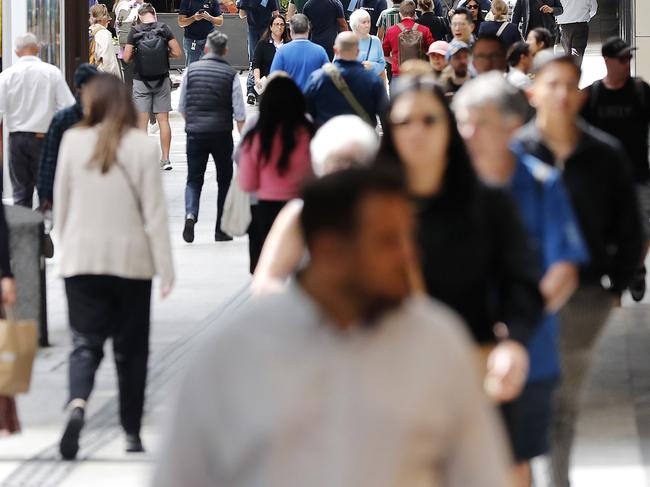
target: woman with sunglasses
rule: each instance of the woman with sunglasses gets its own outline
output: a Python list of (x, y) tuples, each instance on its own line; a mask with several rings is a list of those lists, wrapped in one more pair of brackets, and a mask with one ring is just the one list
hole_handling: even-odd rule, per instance
[(291, 40), (289, 30), (287, 28), (285, 19), (280, 15), (276, 15), (271, 17), (268, 28), (262, 35), (255, 49), (252, 65), (256, 91), (261, 94), (265, 86), (277, 48)]
[[(447, 304), (464, 318), (487, 364), (486, 387), (495, 401), (508, 402), (519, 394), (527, 375), (527, 355), (523, 344), (541, 315), (543, 304), (538, 289), (539, 276), (523, 225), (510, 198), (503, 192), (483, 186), (475, 174), (452, 113), (441, 90), (429, 76), (406, 77), (395, 85), (378, 164), (400, 166), (404, 172), (416, 205), (418, 214), (421, 269), (426, 290), (431, 296)], [(511, 365), (499, 371), (493, 366), (502, 360)]]
[(481, 25), (484, 20), (484, 16), (479, 4), (477, 0), (470, 0), (465, 3), (464, 7), (472, 14), (474, 25), (474, 32), (478, 33)]

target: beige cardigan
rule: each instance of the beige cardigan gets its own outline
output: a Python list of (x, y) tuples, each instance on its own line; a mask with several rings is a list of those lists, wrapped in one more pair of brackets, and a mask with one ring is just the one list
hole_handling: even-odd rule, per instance
[(60, 238), (60, 272), (63, 277), (86, 274), (115, 276), (134, 279), (150, 279), (156, 274), (161, 277), (163, 285), (172, 284), (174, 277), (166, 204), (159, 167), (159, 151), (156, 142), (140, 131), (132, 128), (124, 135), (118, 153), (118, 160), (125, 169), (137, 192), (142, 206), (142, 215), (123, 171), (115, 165), (107, 174), (101, 174), (100, 168), (88, 166), (98, 135), (97, 128), (72, 128), (65, 133), (60, 148), (54, 188), (54, 225)]

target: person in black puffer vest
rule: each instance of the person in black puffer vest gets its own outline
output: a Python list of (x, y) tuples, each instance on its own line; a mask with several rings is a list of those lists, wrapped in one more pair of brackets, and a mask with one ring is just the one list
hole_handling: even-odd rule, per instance
[(198, 219), (199, 203), (208, 157), (212, 155), (216, 165), (218, 189), (217, 206), (218, 210), (215, 231), (215, 241), (233, 240), (230, 236), (221, 231), (220, 225), (226, 196), (233, 174), (232, 162), (233, 142), (232, 131), (233, 117), (241, 132), (245, 119), (245, 107), (240, 82), (235, 69), (223, 58), (226, 54), (228, 37), (216, 29), (207, 37), (206, 56), (200, 60), (192, 63), (185, 73), (181, 88), (179, 110), (186, 120), (188, 173), (185, 194), (186, 218), (183, 233), (184, 240), (189, 243), (194, 240), (194, 226)]

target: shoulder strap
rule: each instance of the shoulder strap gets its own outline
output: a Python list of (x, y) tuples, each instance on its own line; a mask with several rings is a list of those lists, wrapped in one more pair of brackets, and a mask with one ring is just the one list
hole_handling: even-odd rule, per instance
[(589, 97), (589, 106), (590, 112), (594, 113), (597, 107), (598, 101), (598, 94), (599, 94), (602, 81), (600, 80), (596, 80), (589, 89), (590, 90)]
[(370, 116), (352, 93), (348, 85), (339, 71), (333, 63), (328, 63), (323, 66), (324, 71), (332, 81), (335, 86), (348, 102), (356, 113), (361, 118), (369, 124), (374, 125)]
[(366, 54), (365, 60), (368, 61), (372, 46), (373, 42), (373, 38), (371, 37), (370, 36), (368, 48)]
[(643, 112), (646, 113), (646, 92), (643, 80), (637, 77), (638, 78), (634, 78), (635, 88), (638, 100)]
[(501, 36), (507, 27), (508, 23), (504, 21), (496, 33), (497, 37), (501, 37)]
[(397, 24), (397, 25), (403, 33), (406, 29), (405, 27), (401, 22)]
[(146, 224), (145, 220), (142, 206), (138, 191), (135, 186), (124, 167), (120, 162), (116, 162), (115, 164), (119, 169), (122, 173), (128, 185), (131, 192), (141, 220), (143, 224)]

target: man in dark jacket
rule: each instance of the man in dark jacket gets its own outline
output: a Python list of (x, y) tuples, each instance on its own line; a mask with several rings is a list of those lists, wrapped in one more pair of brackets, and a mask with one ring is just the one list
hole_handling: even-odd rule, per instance
[[(615, 37), (604, 42), (601, 50), (607, 70), (607, 75), (584, 90), (587, 96), (582, 115), (588, 122), (615, 137), (623, 144), (633, 164), (634, 170), (634, 179), (637, 187), (646, 239), (646, 252), (650, 245), (650, 174), (648, 137), (650, 130), (650, 87), (643, 79), (631, 77), (630, 68), (633, 50), (637, 49), (630, 46), (622, 39)], [(642, 301), (646, 290), (646, 268), (642, 264), (630, 286), (630, 293), (635, 301)]]
[(558, 487), (568, 487), (570, 455), (581, 390), (589, 369), (596, 341), (607, 320), (612, 307), (629, 283), (637, 269), (643, 245), (640, 217), (629, 163), (621, 145), (613, 138), (580, 120), (578, 116), (584, 98), (579, 89), (580, 69), (571, 56), (556, 57), (550, 54), (541, 57), (532, 91), (531, 102), (537, 110), (536, 118), (520, 131), (517, 138), (527, 152), (560, 169), (592, 260), (580, 268), (580, 284), (577, 291), (560, 313), (560, 343), (562, 380), (556, 396), (554, 416), (551, 428), (551, 449), (552, 483)]
[(75, 72), (74, 79), (74, 84), (77, 91), (75, 105), (58, 111), (54, 116), (43, 144), (40, 161), (37, 182), (37, 186), (41, 211), (52, 209), (54, 177), (57, 165), (59, 149), (64, 133), (83, 119), (83, 109), (81, 103), (81, 95), (84, 85), (98, 74), (97, 68), (85, 62), (79, 66)]
[[(335, 61), (312, 73), (306, 85), (305, 92), (309, 112), (312, 116), (317, 126), (321, 126), (330, 119), (338, 115), (351, 114), (359, 116), (375, 127), (378, 116), (383, 119), (388, 103), (387, 96), (383, 81), (371, 70), (367, 70), (357, 59), (359, 51), (357, 36), (351, 32), (345, 32), (338, 35), (334, 45)], [(350, 90), (347, 97), (336, 85), (332, 76), (339, 76)]]
[(557, 38), (558, 29), (555, 17), (562, 14), (564, 10), (560, 0), (517, 0), (513, 12), (512, 23), (517, 26), (521, 25), (521, 34), (525, 40), (530, 31), (538, 27), (542, 27), (547, 29)]
[(188, 173), (185, 194), (186, 219), (182, 238), (190, 244), (194, 239), (194, 226), (198, 219), (199, 203), (208, 158), (211, 154), (216, 165), (218, 190), (217, 207), (218, 211), (214, 237), (216, 241), (227, 241), (233, 238), (221, 231), (220, 226), (225, 200), (233, 175), (232, 159), (233, 143), (232, 133), (233, 117), (241, 132), (245, 119), (245, 107), (240, 83), (236, 71), (223, 59), (227, 52), (227, 36), (216, 29), (207, 38), (207, 54), (202, 59), (191, 64), (186, 71), (182, 84), (179, 106), (179, 111), (186, 120)]

